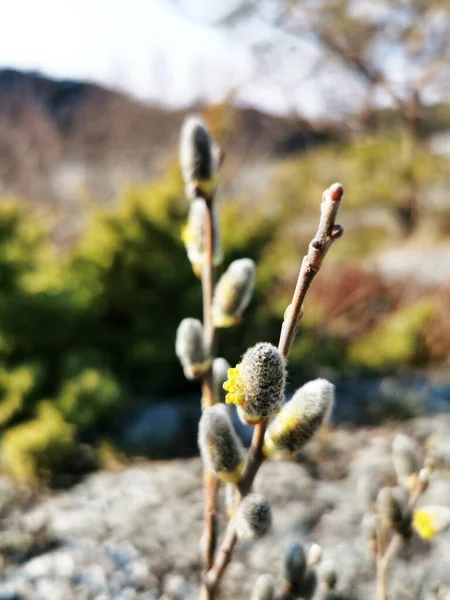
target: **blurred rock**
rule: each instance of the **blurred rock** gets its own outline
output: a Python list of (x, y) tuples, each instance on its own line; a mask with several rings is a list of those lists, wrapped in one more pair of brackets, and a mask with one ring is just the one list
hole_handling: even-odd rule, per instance
[[(118, 472), (97, 472), (69, 490), (34, 496), (31, 491), (0, 476), (0, 490), (4, 498), (0, 553), (3, 560), (3, 576), (0, 585), (0, 600), (197, 600), (201, 566), (198, 547), (202, 523), (201, 465), (199, 459), (139, 463)], [(255, 542), (239, 543), (221, 586), (222, 598), (241, 600), (250, 598), (253, 583), (260, 574), (269, 573), (280, 583), (284, 553), (291, 543), (301, 541), (308, 547), (314, 542), (322, 546), (324, 559), (336, 562), (340, 589), (348, 590), (348, 597), (369, 598), (374, 596), (374, 561), (363, 540), (361, 528), (362, 507), (357, 483), (365, 476), (376, 487), (392, 483), (394, 475), (390, 449), (396, 429), (392, 426), (375, 428), (325, 430), (293, 461), (270, 461), (263, 465), (255, 483), (255, 491), (264, 495), (272, 505), (273, 527), (269, 536)], [(425, 596), (429, 589), (419, 590), (421, 576), (430, 586), (437, 581), (444, 586), (450, 585), (450, 538), (444, 534), (427, 544), (413, 537), (392, 570), (398, 596), (407, 600)], [(416, 439), (424, 451), (427, 438), (434, 438), (434, 449), (445, 448), (450, 437), (450, 417), (440, 415), (416, 419), (402, 425), (401, 430)], [(433, 472), (430, 486), (423, 498), (423, 503), (450, 504), (450, 479), (447, 471), (441, 467)], [(223, 489), (219, 501), (223, 507)]]

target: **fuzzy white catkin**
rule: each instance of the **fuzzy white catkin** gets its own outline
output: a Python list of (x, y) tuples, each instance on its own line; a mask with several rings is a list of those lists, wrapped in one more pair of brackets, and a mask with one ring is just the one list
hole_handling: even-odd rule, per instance
[(376, 520), (376, 516), (372, 513), (364, 513), (361, 523), (363, 537), (367, 543), (371, 543), (375, 541), (377, 533), (376, 528), (377, 525)]
[(387, 487), (381, 488), (377, 497), (377, 511), (381, 518), (394, 529), (401, 532), (407, 530), (410, 524), (411, 516), (408, 506), (409, 494), (405, 487), (397, 486), (395, 487)]
[(214, 324), (218, 327), (225, 327), (230, 326), (238, 322), (251, 299), (254, 287), (254, 280), (256, 267), (254, 261), (248, 258), (243, 258), (234, 261), (230, 264), (227, 270), (220, 278), (215, 288), (212, 307)]
[(269, 574), (263, 574), (258, 577), (255, 583), (252, 594), (251, 600), (273, 600), (275, 592), (275, 582), (273, 576)]
[(312, 566), (320, 563), (322, 555), (322, 549), (320, 545), (316, 543), (313, 543), (310, 547), (308, 551), (308, 558), (307, 560), (308, 566)]
[(324, 379), (317, 379), (309, 382), (295, 392), (294, 396), (282, 408), (280, 412), (270, 424), (265, 436), (264, 447), (264, 452), (267, 456), (280, 457), (289, 457), (299, 450), (311, 439), (332, 409), (334, 398), (334, 385)]
[(250, 540), (262, 537), (269, 531), (272, 522), (271, 509), (269, 504), (265, 498), (260, 494), (251, 493), (241, 501), (236, 513), (236, 532), (239, 539)]
[(430, 505), (428, 506), (424, 506), (416, 510), (414, 514), (414, 523), (415, 527), (424, 538), (428, 539), (450, 528), (450, 508), (442, 505)]
[(200, 420), (198, 441), (201, 455), (205, 465), (221, 479), (226, 482), (236, 483), (240, 478), (242, 474), (243, 464), (243, 447), (233, 427), (229, 417), (227, 407), (223, 404), (217, 404), (204, 410)]
[(306, 574), (305, 578), (301, 587), (301, 593), (300, 591), (301, 597), (305, 600), (313, 600), (318, 584), (318, 580), (317, 571), (314, 569), (310, 569)]
[(203, 341), (203, 328), (202, 324), (198, 319), (190, 318), (185, 318), (179, 324), (176, 335), (176, 353), (184, 369), (187, 378), (191, 379), (195, 378), (195, 372), (196, 368), (200, 368), (205, 359)]
[(327, 559), (321, 563), (321, 564), (318, 568), (319, 575), (321, 580), (325, 583), (328, 589), (331, 590), (335, 588), (338, 579), (336, 563), (333, 559)]
[(279, 350), (270, 343), (262, 342), (248, 349), (235, 369), (229, 370), (238, 373), (232, 377), (237, 377), (239, 390), (232, 392), (230, 387), (234, 382), (231, 377), (223, 386), (230, 392), (226, 397), (227, 402), (233, 402), (241, 408), (240, 415), (247, 423), (255, 423), (262, 418), (268, 417), (278, 410), (283, 400), (286, 377), (286, 367), (285, 359)]
[(225, 399), (226, 393), (224, 389), (223, 390), (223, 385), (228, 378), (228, 370), (230, 369), (230, 365), (226, 359), (221, 357), (217, 357), (219, 358), (214, 359), (212, 368), (213, 372), (214, 389), (217, 400), (223, 402)]
[(403, 483), (413, 474), (419, 472), (421, 465), (419, 447), (415, 440), (405, 434), (399, 433), (395, 435), (392, 445), (392, 457), (395, 469), (399, 482)]
[(236, 508), (239, 503), (240, 496), (237, 488), (235, 484), (230, 483), (225, 485), (225, 507), (227, 515), (230, 518), (234, 513)]
[(356, 488), (356, 496), (359, 507), (362, 511), (372, 511), (376, 502), (377, 495), (380, 488), (379, 475), (374, 469), (368, 469), (361, 474), (357, 481)]
[(203, 120), (198, 115), (190, 115), (184, 121), (181, 129), (179, 155), (183, 178), (186, 184), (193, 182), (209, 180), (213, 176), (214, 164), (212, 149), (212, 144), (209, 132)]
[(301, 586), (306, 576), (307, 564), (307, 559), (304, 547), (301, 543), (296, 543), (291, 545), (286, 553), (284, 563), (284, 578), (294, 586), (297, 588)]
[[(188, 214), (187, 223), (182, 236), (185, 244), (188, 257), (195, 271), (199, 275), (205, 260), (205, 226), (206, 204), (205, 200), (200, 197), (195, 197), (190, 204)], [(213, 264), (217, 266), (222, 261), (222, 255), (218, 214), (215, 203), (212, 208), (213, 247)]]

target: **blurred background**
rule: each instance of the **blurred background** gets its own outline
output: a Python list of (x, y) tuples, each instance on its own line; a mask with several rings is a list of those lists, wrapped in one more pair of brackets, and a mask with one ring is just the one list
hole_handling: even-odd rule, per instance
[(175, 330), (185, 316), (201, 318), (201, 292), (179, 236), (187, 213), (177, 158), (179, 127), (186, 113), (201, 112), (226, 154), (219, 189), (225, 268), (231, 260), (248, 255), (258, 264), (256, 293), (241, 325), (221, 335), (219, 353), (233, 365), (251, 343), (278, 340), (282, 315), (291, 298), (301, 259), (316, 229), (322, 192), (334, 181), (342, 181), (346, 193), (340, 216), (346, 234), (332, 249), (306, 300), (304, 320), (290, 358), (290, 389), (320, 374), (338, 384), (334, 423), (364, 425), (450, 410), (450, 15), (447, 2), (436, 0), (286, 0), (211, 2), (204, 0), (104, 0), (69, 2), (17, 0), (5, 3), (0, 44), (0, 439), (1, 470), (23, 479), (41, 478), (63, 486), (88, 471), (135, 454), (161, 458), (195, 455), (200, 386), (185, 380), (174, 350)]

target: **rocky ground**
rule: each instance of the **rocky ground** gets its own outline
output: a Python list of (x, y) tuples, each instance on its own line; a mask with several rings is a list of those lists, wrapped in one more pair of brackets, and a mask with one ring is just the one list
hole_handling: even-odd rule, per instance
[[(164, 462), (139, 462), (121, 469), (96, 473), (68, 491), (33, 490), (0, 478), (0, 547), (3, 574), (0, 585), (0, 600), (160, 600), (197, 598), (200, 569), (198, 542), (202, 523), (201, 466), (199, 459)], [(281, 585), (283, 554), (291, 542), (301, 540), (307, 545), (317, 541), (323, 548), (324, 558), (334, 558), (339, 568), (339, 588), (351, 592), (348, 597), (366, 600), (374, 598), (374, 563), (361, 535), (361, 496), (358, 483), (363, 475), (387, 483), (393, 482), (390, 446), (395, 427), (343, 429), (322, 433), (298, 462), (273, 462), (263, 465), (256, 482), (256, 489), (264, 493), (271, 502), (273, 513), (273, 531), (259, 542), (238, 545), (234, 560), (227, 571), (221, 590), (221, 598), (238, 600), (250, 597), (252, 584), (260, 573), (271, 572)], [(444, 533), (428, 545), (414, 537), (392, 571), (392, 600), (437, 598), (427, 592), (438, 580), (450, 585), (450, 533)], [(413, 420), (402, 425), (400, 429), (412, 435), (437, 456), (438, 466), (429, 489), (421, 502), (450, 505), (450, 414)]]

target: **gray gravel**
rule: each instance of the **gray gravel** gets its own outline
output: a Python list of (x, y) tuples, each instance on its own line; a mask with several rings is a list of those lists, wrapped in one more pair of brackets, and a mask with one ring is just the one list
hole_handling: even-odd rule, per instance
[[(18, 487), (6, 479), (0, 479), (0, 548), (3, 564), (0, 586), (0, 600), (161, 600), (198, 598), (198, 583), (201, 569), (198, 547), (202, 521), (201, 466), (199, 459), (164, 462), (141, 462), (116, 472), (98, 472), (68, 491), (35, 493), (24, 486)], [(361, 512), (356, 485), (363, 473), (372, 473), (380, 481), (392, 481), (390, 445), (395, 428), (339, 430), (320, 433), (301, 462), (271, 462), (263, 465), (256, 482), (256, 491), (264, 493), (272, 505), (273, 527), (270, 535), (257, 542), (238, 544), (234, 560), (228, 569), (221, 590), (221, 598), (238, 600), (250, 597), (252, 584), (261, 573), (271, 572), (280, 585), (283, 555), (290, 542), (320, 543), (325, 558), (335, 559), (339, 570), (339, 588), (351, 591), (354, 598), (374, 599), (374, 559), (363, 543), (360, 531)], [(450, 585), (450, 534), (444, 534), (430, 545), (413, 538), (393, 570), (392, 599), (428, 598), (425, 590), (438, 580)], [(427, 439), (443, 469), (449, 466), (450, 415), (416, 419), (400, 427), (423, 443)], [(423, 502), (450, 505), (450, 477), (447, 470), (438, 470)], [(422, 579), (427, 581), (424, 590), (418, 591)]]

